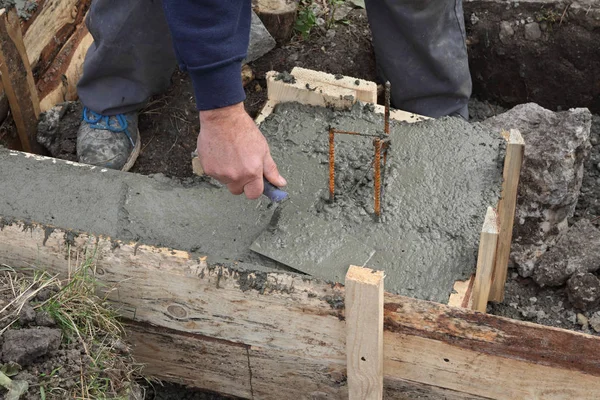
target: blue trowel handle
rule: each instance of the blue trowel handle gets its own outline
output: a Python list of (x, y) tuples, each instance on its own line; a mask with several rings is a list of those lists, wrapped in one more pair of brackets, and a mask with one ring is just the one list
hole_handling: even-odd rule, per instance
[(287, 199), (289, 195), (288, 193), (280, 189), (272, 184), (265, 178), (263, 178), (264, 188), (263, 194), (271, 200), (272, 202), (279, 203)]

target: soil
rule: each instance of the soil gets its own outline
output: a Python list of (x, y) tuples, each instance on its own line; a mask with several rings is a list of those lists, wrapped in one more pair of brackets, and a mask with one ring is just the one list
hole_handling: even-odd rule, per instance
[[(28, 391), (20, 397), (20, 400), (37, 400), (44, 398), (58, 400), (68, 397), (69, 392), (78, 390), (82, 374), (86, 375), (90, 361), (83, 343), (78, 340), (69, 340), (65, 337), (53, 318), (43, 311), (33, 308), (46, 300), (57, 291), (47, 288), (41, 290), (37, 295), (24, 304), (15, 323), (10, 325), (12, 318), (7, 318), (12, 312), (17, 312), (17, 308), (12, 306), (0, 317), (0, 330), (7, 329), (0, 337), (0, 369), (14, 373), (7, 373), (12, 380), (25, 381), (30, 385)], [(0, 284), (0, 306), (4, 307), (12, 301), (14, 297), (11, 289), (3, 280)], [(5, 393), (4, 389), (0, 387), (0, 399)], [(31, 290), (36, 290), (35, 285)]]

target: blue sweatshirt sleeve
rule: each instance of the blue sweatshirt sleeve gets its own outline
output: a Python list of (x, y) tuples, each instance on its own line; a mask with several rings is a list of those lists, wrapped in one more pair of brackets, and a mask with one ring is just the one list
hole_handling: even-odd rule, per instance
[(242, 60), (247, 56), (251, 19), (251, 0), (163, 0), (166, 18), (172, 35), (175, 50), (181, 69), (187, 71), (192, 78), (197, 107), (200, 111), (224, 107), (244, 101), (245, 95), (241, 78)]

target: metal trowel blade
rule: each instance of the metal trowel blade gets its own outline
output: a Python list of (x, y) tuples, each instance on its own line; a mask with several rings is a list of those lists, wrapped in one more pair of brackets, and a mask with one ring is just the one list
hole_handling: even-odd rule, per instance
[(249, 248), (253, 251), (286, 265), (298, 271), (323, 279), (336, 282), (342, 282), (349, 266), (354, 265), (365, 266), (375, 252), (372, 248), (352, 236), (345, 233), (341, 227), (301, 210), (288, 199), (278, 204), (267, 227)]

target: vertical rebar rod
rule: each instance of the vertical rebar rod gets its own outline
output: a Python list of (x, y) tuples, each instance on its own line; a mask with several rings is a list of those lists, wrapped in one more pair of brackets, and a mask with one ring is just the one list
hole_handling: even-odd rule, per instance
[(381, 182), (381, 139), (377, 138), (374, 141), (375, 154), (374, 159), (374, 209), (377, 220), (379, 222), (381, 210), (380, 208)]
[(335, 157), (334, 138), (335, 136), (334, 129), (330, 127), (329, 132), (329, 198), (330, 202), (334, 202), (335, 180)]
[(389, 81), (388, 80), (385, 84), (385, 103), (384, 124), (384, 131), (386, 135), (389, 135), (390, 131), (389, 123), (390, 115), (390, 109), (391, 85)]

